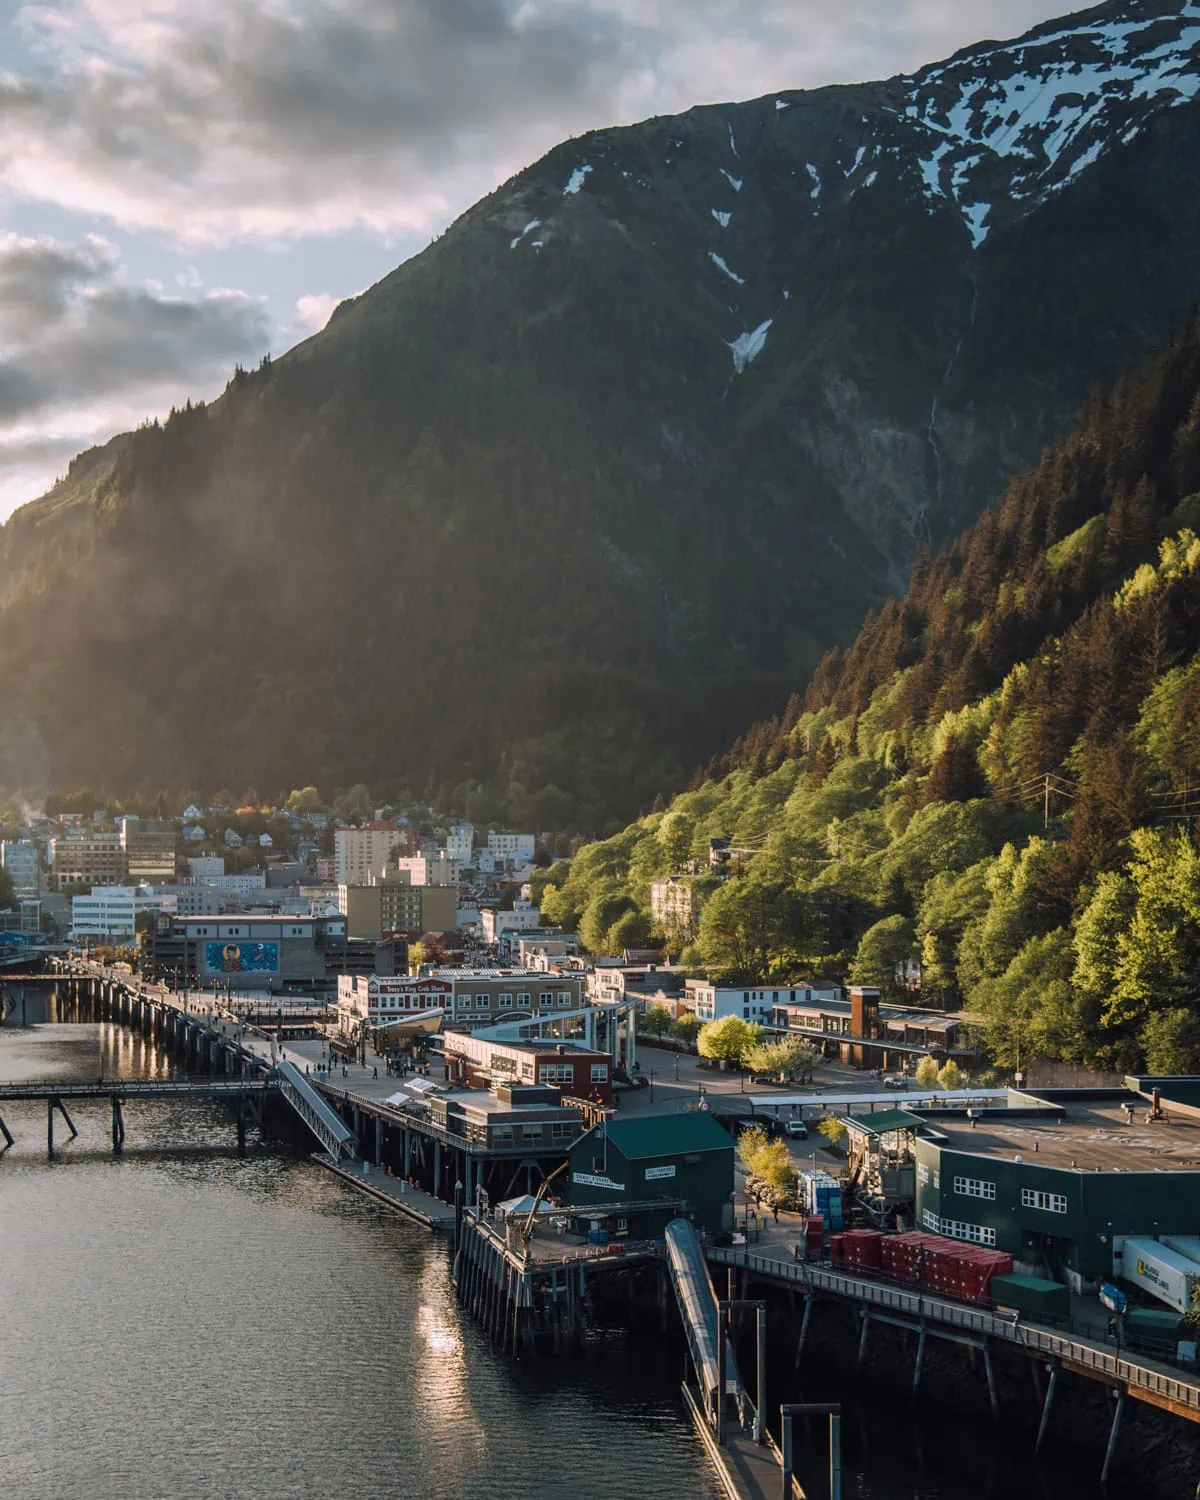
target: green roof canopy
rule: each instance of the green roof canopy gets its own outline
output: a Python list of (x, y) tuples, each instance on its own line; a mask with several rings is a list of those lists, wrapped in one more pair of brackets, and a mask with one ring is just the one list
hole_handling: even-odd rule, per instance
[(869, 1134), (881, 1135), (902, 1130), (914, 1130), (926, 1122), (919, 1117), (902, 1109), (890, 1109), (862, 1116), (844, 1118), (848, 1128), (861, 1130)]
[(705, 1110), (665, 1115), (654, 1115), (611, 1121), (595, 1127), (573, 1145), (573, 1151), (584, 1140), (606, 1133), (609, 1141), (627, 1161), (696, 1152), (733, 1149), (732, 1139), (726, 1130)]

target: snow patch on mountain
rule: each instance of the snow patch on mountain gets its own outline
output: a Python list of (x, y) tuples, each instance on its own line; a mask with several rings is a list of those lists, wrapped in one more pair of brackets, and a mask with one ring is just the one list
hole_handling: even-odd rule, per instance
[(732, 217), (731, 212), (714, 209), (710, 210), (713, 217), (723, 229), (728, 227)]
[(745, 278), (733, 271), (719, 254), (710, 250), (708, 254), (711, 261), (732, 280), (740, 285), (745, 285)]
[(510, 250), (514, 250), (532, 230), (541, 226), (542, 222), (541, 218), (532, 218), (525, 226), (519, 235), (513, 237), (510, 243)]
[(732, 154), (736, 157), (739, 155), (732, 126), (731, 123), (728, 127), (728, 136), (729, 144)]
[(775, 105), (776, 111), (784, 110), (790, 107), (790, 102), (779, 99), (775, 99)]
[(809, 197), (815, 200), (820, 196), (821, 188), (821, 180), (817, 169), (811, 164), (806, 164), (809, 175), (813, 185)]
[(585, 163), (573, 170), (569, 179), (563, 190), (563, 196), (578, 194), (584, 184), (586, 178), (593, 170), (591, 163)]
[(733, 188), (735, 192), (740, 192), (743, 183), (743, 179), (734, 177), (727, 171), (723, 168), (719, 169)]
[(752, 331), (743, 333), (736, 339), (728, 343), (733, 358), (735, 373), (740, 374), (761, 352), (765, 344), (768, 332), (773, 323), (773, 319), (768, 318)]

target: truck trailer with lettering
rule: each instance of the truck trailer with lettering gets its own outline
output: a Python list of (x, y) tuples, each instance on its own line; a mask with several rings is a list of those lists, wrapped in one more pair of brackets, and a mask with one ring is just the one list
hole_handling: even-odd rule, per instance
[(1127, 1281), (1180, 1313), (1188, 1311), (1192, 1305), (1195, 1290), (1200, 1283), (1200, 1264), (1166, 1245), (1151, 1238), (1125, 1238), (1121, 1247), (1121, 1276)]

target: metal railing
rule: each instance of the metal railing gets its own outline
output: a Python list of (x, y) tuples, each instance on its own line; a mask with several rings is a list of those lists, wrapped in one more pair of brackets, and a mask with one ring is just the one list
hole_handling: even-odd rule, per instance
[(325, 1148), (335, 1162), (357, 1156), (357, 1143), (354, 1133), (308, 1082), (292, 1062), (281, 1061), (276, 1065), (275, 1073), (283, 1096)]
[(129, 1080), (115, 1079), (84, 1082), (67, 1080), (55, 1081), (0, 1083), (0, 1100), (41, 1099), (48, 1097), (108, 1097), (115, 1093), (123, 1097), (178, 1097), (228, 1095), (236, 1096), (244, 1093), (274, 1091), (279, 1085), (270, 1077), (238, 1078), (214, 1077), (182, 1080)]
[(809, 1290), (827, 1292), (915, 1317), (930, 1319), (983, 1336), (994, 1337), (1045, 1355), (1067, 1360), (1114, 1381), (1151, 1392), (1200, 1412), (1200, 1384), (1088, 1341), (977, 1308), (843, 1274), (804, 1262), (788, 1262), (742, 1250), (710, 1246), (705, 1253), (717, 1263), (745, 1268)]

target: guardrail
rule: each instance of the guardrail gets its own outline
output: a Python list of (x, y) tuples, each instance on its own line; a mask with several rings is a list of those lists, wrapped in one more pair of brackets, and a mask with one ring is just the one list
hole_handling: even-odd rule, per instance
[(1086, 1341), (977, 1308), (849, 1276), (802, 1262), (792, 1263), (738, 1249), (709, 1246), (707, 1256), (718, 1263), (748, 1269), (812, 1291), (823, 1291), (915, 1317), (927, 1318), (1074, 1363), (1115, 1382), (1151, 1392), (1200, 1413), (1200, 1383), (1186, 1380), (1165, 1370), (1133, 1360)]

